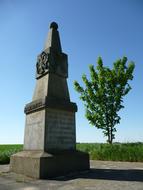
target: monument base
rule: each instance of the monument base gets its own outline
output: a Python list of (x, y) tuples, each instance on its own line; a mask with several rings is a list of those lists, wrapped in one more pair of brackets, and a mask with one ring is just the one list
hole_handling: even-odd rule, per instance
[(73, 150), (71, 151), (63, 151), (51, 153), (49, 153), (41, 151), (23, 151), (18, 153), (11, 156), (10, 163), (10, 171), (21, 174), (23, 174), (30, 177), (41, 179), (52, 178), (69, 174), (74, 172), (78, 172), (86, 170), (89, 170), (89, 155), (86, 153), (79, 151)]

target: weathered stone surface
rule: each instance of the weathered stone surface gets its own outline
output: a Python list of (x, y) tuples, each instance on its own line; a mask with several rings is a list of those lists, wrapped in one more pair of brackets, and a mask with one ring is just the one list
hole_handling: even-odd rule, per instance
[(60, 76), (64, 78), (67, 78), (68, 76), (68, 58), (66, 54), (64, 53), (56, 53), (53, 51), (54, 50), (50, 48), (44, 51), (38, 56), (36, 66), (36, 79), (38, 79), (42, 77), (48, 73), (52, 73)]
[(48, 49), (49, 48), (55, 49), (53, 50), (56, 52), (62, 53), (60, 52), (62, 52), (61, 41), (60, 43), (60, 38), (58, 30), (58, 24), (54, 22), (53, 21), (50, 25), (50, 29), (48, 35), (45, 45), (44, 50)]
[(58, 26), (55, 22), (50, 25), (50, 30), (48, 35), (48, 39), (44, 50), (38, 57), (36, 65), (36, 77), (37, 81), (32, 101), (25, 106), (26, 120), (24, 142), (24, 151), (16, 154), (11, 157), (10, 165), (11, 171), (29, 176), (36, 178), (45, 178), (59, 176), (67, 174), (73, 172), (85, 170), (89, 169), (89, 155), (78, 151), (76, 151), (76, 146), (75, 113), (77, 110), (76, 104), (70, 101), (69, 91), (67, 83), (68, 71), (68, 60), (67, 55), (62, 52), (60, 40), (58, 30)]
[(55, 22), (51, 23), (50, 28), (46, 42), (44, 50), (38, 57), (36, 65), (36, 78), (38, 79), (45, 75), (47, 73), (53, 73), (60, 76), (64, 78), (67, 78), (68, 76), (68, 59), (66, 54), (62, 52), (61, 44), (58, 30), (58, 26)]
[(59, 99), (55, 99), (47, 97), (48, 98), (42, 98), (34, 101), (30, 103), (25, 106), (24, 112), (27, 114), (37, 111), (41, 110), (45, 108), (49, 108), (63, 110), (73, 112), (77, 112), (77, 105), (75, 103), (67, 101), (64, 101)]
[(36, 81), (36, 86), (34, 92), (33, 98), (32, 101), (39, 100), (37, 99), (45, 98), (47, 95), (48, 91), (48, 87), (49, 75), (48, 74), (46, 75), (43, 77), (42, 77)]
[(35, 91), (33, 97), (33, 101), (37, 100), (41, 98), (46, 98), (46, 97), (50, 98), (59, 99), (67, 101), (71, 102), (70, 101), (70, 100), (68, 88), (66, 79), (59, 76), (51, 73), (52, 74), (48, 74), (37, 80), (36, 85)]
[(17, 173), (27, 175), (25, 176), (30, 176), (34, 178), (39, 178), (40, 176), (39, 177), (40, 171), (39, 172), (40, 164), (40, 157), (42, 156), (43, 152), (41, 151), (24, 151), (20, 152), (16, 154), (12, 155), (11, 159), (10, 160), (10, 171)]
[(24, 145), (24, 150), (44, 150), (45, 131), (45, 111), (44, 109), (39, 111), (26, 115), (26, 123), (25, 128)]
[(76, 142), (75, 125), (75, 113), (73, 112), (59, 110), (53, 109), (46, 109), (46, 116), (45, 135), (45, 150), (47, 151), (51, 149), (66, 150), (75, 149)]
[(25, 128), (24, 145), (24, 150), (43, 150), (47, 151), (52, 149), (61, 150), (66, 150), (75, 149), (76, 140), (75, 127), (75, 113), (73, 112), (47, 108), (36, 112), (31, 113), (26, 115), (26, 124)]
[(62, 151), (50, 153), (45, 152), (41, 151), (23, 151), (16, 154), (11, 157), (10, 170), (11, 171), (17, 173), (26, 175), (30, 177), (43, 179), (60, 176), (66, 175), (73, 172), (77, 172), (90, 169), (89, 168), (89, 154), (78, 151)]

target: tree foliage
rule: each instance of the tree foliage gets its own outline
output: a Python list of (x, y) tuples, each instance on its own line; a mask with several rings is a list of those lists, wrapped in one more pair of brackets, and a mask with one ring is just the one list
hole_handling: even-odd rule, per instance
[(127, 66), (127, 58), (125, 57), (116, 61), (113, 65), (113, 69), (108, 68), (103, 65), (103, 62), (101, 57), (99, 57), (97, 62), (97, 66), (95, 69), (93, 65), (89, 65), (90, 75), (90, 80), (88, 80), (85, 74), (82, 75), (82, 79), (85, 85), (85, 87), (81, 87), (79, 83), (76, 81), (74, 81), (74, 86), (76, 91), (80, 93), (80, 98), (84, 103), (86, 110), (86, 117), (89, 121), (91, 125), (95, 126), (98, 128), (103, 130), (104, 135), (108, 137), (108, 142), (111, 143), (115, 137), (115, 134), (116, 130), (115, 125), (120, 123), (120, 117), (118, 114), (121, 108), (124, 108), (123, 103), (123, 98), (131, 89), (131, 87), (128, 81), (133, 79), (133, 74), (134, 68), (135, 66), (133, 62), (130, 62)]

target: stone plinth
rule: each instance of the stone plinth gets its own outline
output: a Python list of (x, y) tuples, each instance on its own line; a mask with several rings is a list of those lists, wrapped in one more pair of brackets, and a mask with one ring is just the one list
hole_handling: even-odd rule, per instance
[(13, 171), (16, 173), (23, 174), (27, 176), (39, 179), (43, 179), (52, 178), (54, 177), (66, 175), (74, 172), (78, 172), (86, 170), (90, 169), (89, 168), (89, 154), (85, 153), (73, 150), (75, 151), (62, 151), (50, 153), (45, 152), (41, 151), (23, 151), (16, 154), (11, 157), (11, 161), (10, 165), (11, 167), (11, 171)]

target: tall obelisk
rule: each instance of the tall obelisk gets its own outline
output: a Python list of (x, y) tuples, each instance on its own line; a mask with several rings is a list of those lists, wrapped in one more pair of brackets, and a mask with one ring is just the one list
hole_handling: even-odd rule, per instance
[(71, 172), (85, 170), (89, 169), (89, 155), (85, 153), (76, 150), (76, 146), (75, 113), (77, 110), (76, 104), (71, 102), (67, 83), (68, 73), (68, 58), (66, 54), (62, 52), (61, 44), (58, 29), (58, 24), (54, 22), (50, 24), (50, 28), (44, 50), (40, 55), (38, 55), (36, 66), (36, 85), (33, 97), (32, 102), (25, 106), (26, 121), (25, 130), (24, 143), (24, 147), (23, 151), (16, 154), (11, 157), (10, 167), (13, 172), (19, 173), (36, 178), (45, 178), (58, 176), (67, 174)]

